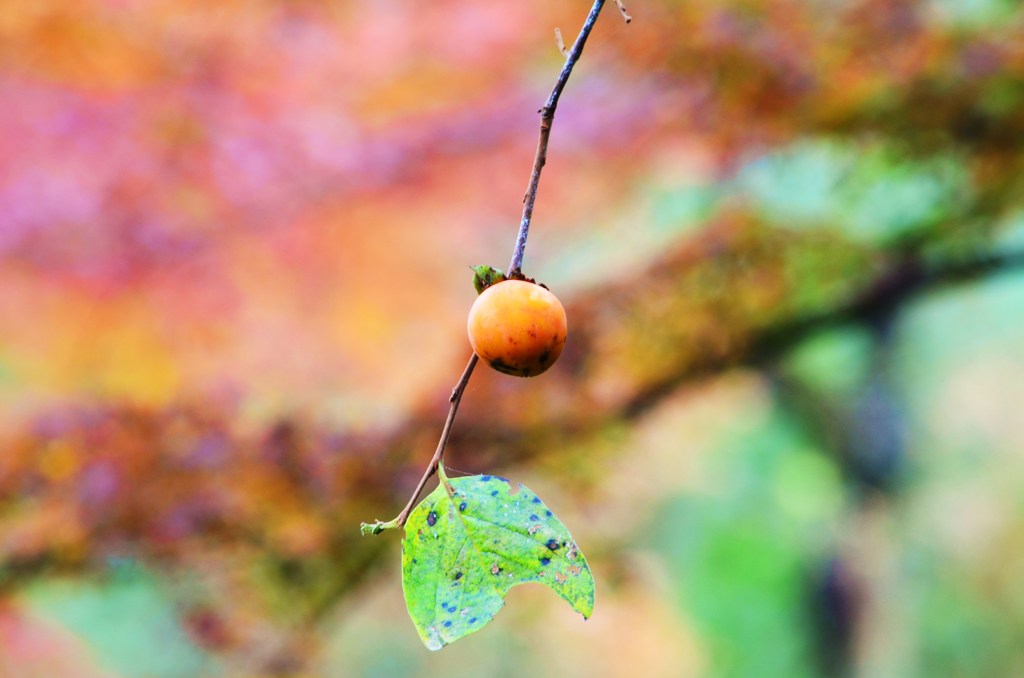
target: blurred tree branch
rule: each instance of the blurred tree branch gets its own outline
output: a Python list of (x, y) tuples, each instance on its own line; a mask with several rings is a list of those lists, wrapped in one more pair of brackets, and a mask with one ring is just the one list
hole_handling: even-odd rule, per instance
[(998, 273), (1024, 267), (1024, 250), (993, 254), (989, 253), (948, 262), (928, 263), (919, 257), (905, 256), (883, 271), (860, 292), (846, 302), (825, 311), (791, 319), (765, 329), (755, 337), (747, 348), (733, 355), (710, 358), (699, 366), (666, 376), (664, 380), (652, 383), (622, 408), (622, 415), (629, 419), (640, 415), (677, 388), (694, 379), (740, 365), (762, 365), (779, 357), (816, 333), (847, 324), (870, 323), (882, 316), (890, 316), (922, 296), (948, 286), (970, 282)]

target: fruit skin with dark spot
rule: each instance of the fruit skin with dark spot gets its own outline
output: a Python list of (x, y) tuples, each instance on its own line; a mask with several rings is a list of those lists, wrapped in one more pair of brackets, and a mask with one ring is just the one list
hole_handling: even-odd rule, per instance
[(487, 288), (478, 296), (469, 313), (468, 332), (471, 345), (478, 356), (496, 370), (515, 376), (530, 377), (539, 375), (553, 365), (561, 353), (567, 336), (567, 318), (563, 307), (555, 295), (542, 286), (526, 281), (512, 279), (496, 283)]

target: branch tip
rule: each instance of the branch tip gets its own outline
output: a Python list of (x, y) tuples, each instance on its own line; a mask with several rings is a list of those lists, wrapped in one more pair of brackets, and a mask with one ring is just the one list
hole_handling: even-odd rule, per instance
[(564, 57), (568, 58), (569, 54), (564, 42), (560, 29), (557, 26), (554, 31), (557, 47)]
[(625, 23), (629, 24), (633, 18), (628, 13), (626, 9), (622, 0), (615, 0), (617, 6), (625, 22)]
[(401, 527), (396, 520), (385, 522), (377, 520), (372, 523), (361, 523), (360, 528), (361, 535), (377, 535), (386, 530), (395, 529)]

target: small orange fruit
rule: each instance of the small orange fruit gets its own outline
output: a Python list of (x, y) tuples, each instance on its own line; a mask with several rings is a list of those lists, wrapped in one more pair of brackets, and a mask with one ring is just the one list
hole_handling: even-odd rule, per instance
[(547, 370), (561, 354), (567, 335), (567, 318), (563, 307), (555, 295), (540, 285), (520, 280), (505, 280), (487, 287), (477, 298), (469, 311), (468, 330), (470, 342), (476, 354), (493, 368), (507, 374), (524, 377), (536, 376)]

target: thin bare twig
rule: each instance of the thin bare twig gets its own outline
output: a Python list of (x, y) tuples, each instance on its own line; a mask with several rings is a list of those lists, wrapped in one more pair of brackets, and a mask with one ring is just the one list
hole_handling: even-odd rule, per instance
[(441, 434), (440, 440), (433, 456), (407, 504), (395, 519), (387, 522), (377, 521), (371, 524), (363, 523), (361, 529), (363, 533), (378, 534), (387, 529), (399, 529), (403, 527), (416, 502), (428, 481), (437, 471), (443, 460), (443, 456), (455, 417), (462, 397), (479, 357), (473, 353), (449, 398), (451, 406)]
[(632, 18), (628, 13), (626, 9), (622, 0), (615, 0), (617, 6), (624, 20), (627, 24), (631, 22)]
[(606, 0), (595, 0), (588, 16), (579, 34), (567, 55), (565, 63), (553, 89), (545, 104), (539, 111), (541, 116), (539, 138), (531, 175), (525, 195), (523, 212), (512, 257), (508, 269), (508, 276), (521, 275), (521, 268), (538, 189), (541, 171), (546, 162), (547, 147), (554, 115), (560, 96), (573, 69), (581, 54), (598, 16)]

